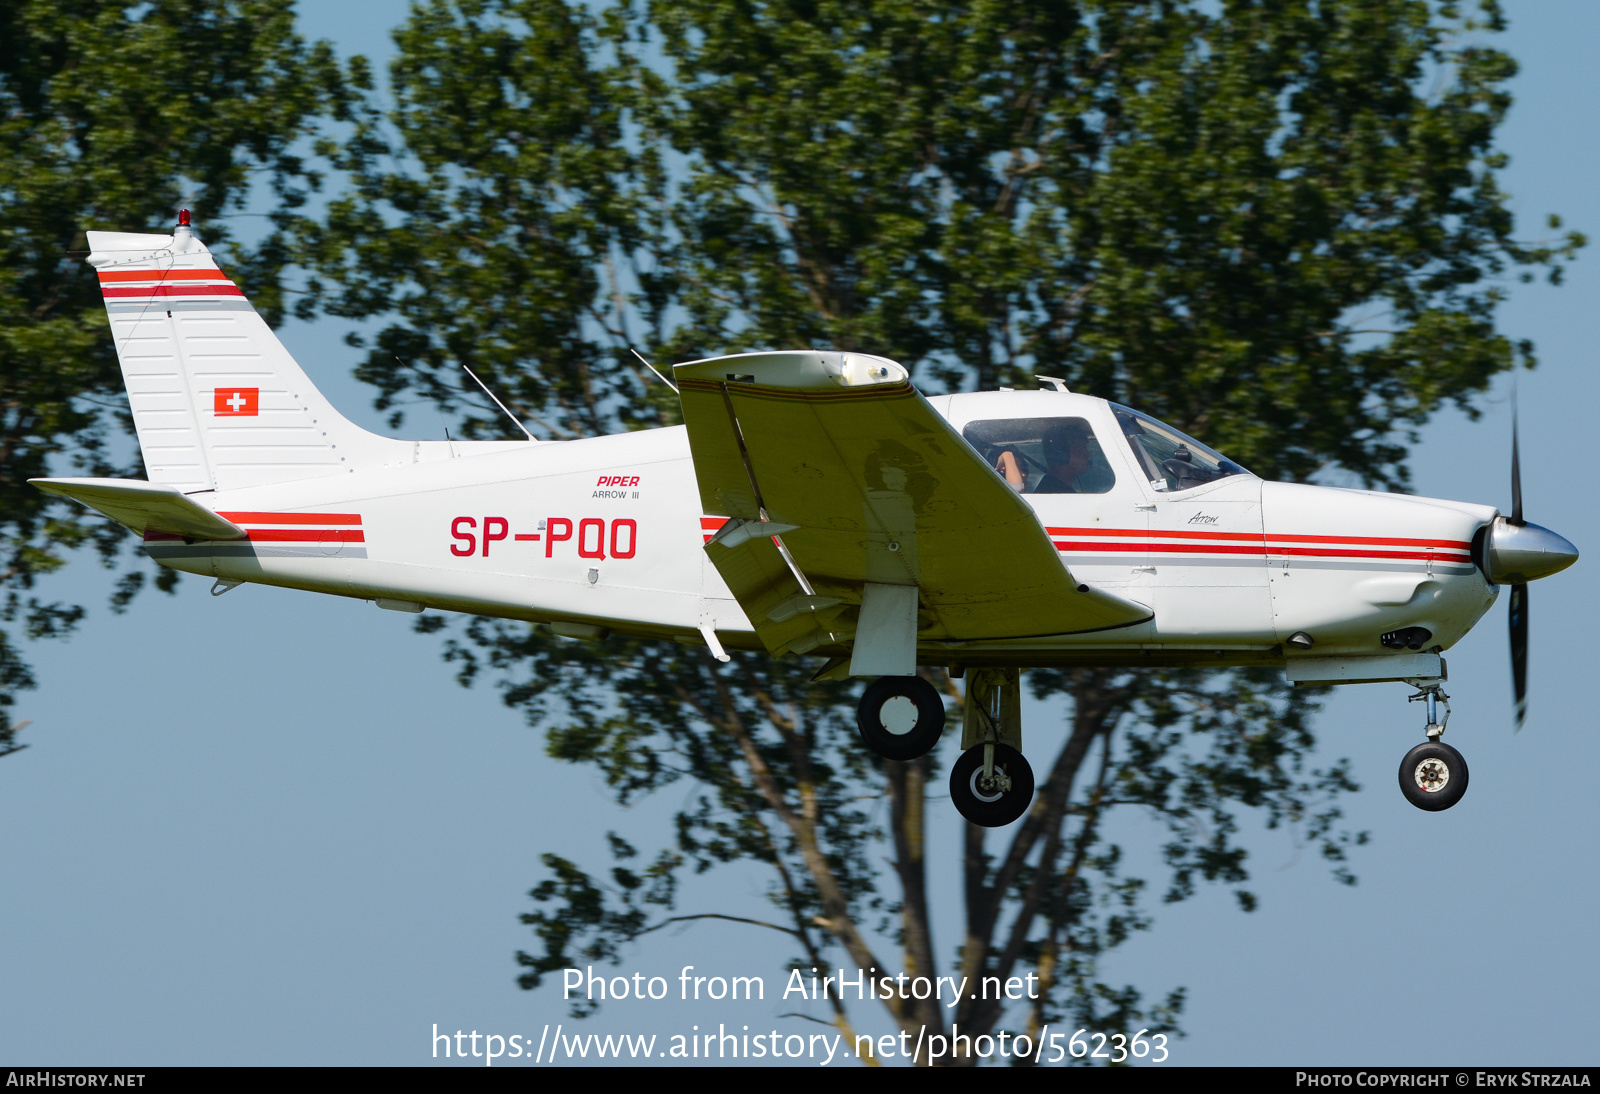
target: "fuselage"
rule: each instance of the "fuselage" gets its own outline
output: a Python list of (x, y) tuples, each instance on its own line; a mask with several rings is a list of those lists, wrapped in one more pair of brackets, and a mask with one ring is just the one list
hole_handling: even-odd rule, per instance
[[(722, 520), (702, 513), (686, 431), (677, 427), (571, 441), (409, 445), (412, 459), (340, 474), (191, 496), (250, 531), (246, 541), (196, 542), (147, 534), (145, 548), (156, 561), (186, 572), (373, 600), (386, 607), (443, 609), (543, 623), (576, 638), (610, 631), (697, 642), (707, 621), (727, 647), (760, 649), (754, 629), (702, 549)], [(947, 638), (918, 648), (926, 664), (1282, 664), (1307, 639), (1314, 655), (1368, 656), (1399, 648), (1394, 633), (1419, 627), (1428, 637), (1410, 649), (1448, 649), (1478, 621), (1497, 595), (1471, 554), (1474, 535), (1497, 516), (1491, 506), (1261, 480), (1245, 472), (1177, 491), (1148, 473), (1105, 400), (1064, 392), (977, 392), (929, 400), (957, 430), (1006, 419), (1079, 419), (1089, 424), (1111, 475), (1094, 493), (1035, 493), (1026, 496), (1075, 579), (1150, 608), (1148, 621), (1111, 630), (1012, 640)]]

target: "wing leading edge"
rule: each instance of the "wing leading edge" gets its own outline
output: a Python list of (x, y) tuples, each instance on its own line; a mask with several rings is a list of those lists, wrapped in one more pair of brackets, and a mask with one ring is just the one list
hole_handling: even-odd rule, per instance
[(704, 513), (732, 518), (705, 548), (770, 651), (797, 651), (849, 643), (860, 628), (863, 639), (884, 633), (880, 620), (863, 618), (862, 602), (909, 605), (909, 598), (873, 594), (870, 586), (915, 586), (915, 642), (1039, 637), (1120, 627), (1149, 619), (1149, 608), (1082, 585), (1071, 576), (1032, 510), (911, 385), (904, 367), (882, 358), (821, 350), (738, 355), (678, 365), (676, 372)]

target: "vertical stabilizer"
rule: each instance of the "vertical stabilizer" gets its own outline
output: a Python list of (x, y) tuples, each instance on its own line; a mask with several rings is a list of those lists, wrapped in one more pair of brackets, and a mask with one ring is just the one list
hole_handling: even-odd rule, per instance
[(411, 445), (372, 434), (344, 419), (316, 389), (273, 332), (190, 229), (186, 210), (172, 235), (89, 232), (90, 262), (97, 270), (149, 480), (188, 492), (232, 489), (342, 473), (407, 458)]

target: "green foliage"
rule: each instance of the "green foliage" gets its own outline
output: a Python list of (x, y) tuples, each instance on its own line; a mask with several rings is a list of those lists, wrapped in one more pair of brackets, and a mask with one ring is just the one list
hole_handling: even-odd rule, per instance
[[(1513, 358), (1514, 345), (1492, 327), (1501, 276), (1514, 265), (1545, 265), (1554, 278), (1583, 238), (1521, 245), (1494, 177), (1493, 133), (1510, 102), (1502, 86), (1516, 68), (1502, 52), (1458, 42), (1454, 8), (1404, 0), (1198, 4), (1106, 2), (1015, 5), (911, 2), (805, 7), (694, 0), (654, 8), (675, 79), (644, 74), (646, 113), (692, 170), (676, 219), (687, 247), (678, 262), (689, 317), (675, 344), (689, 350), (740, 344), (821, 344), (864, 348), (928, 367), (950, 386), (1024, 382), (1029, 372), (1066, 376), (1073, 386), (1142, 408), (1220, 446), (1267, 477), (1305, 478), (1334, 462), (1369, 481), (1402, 482), (1404, 449), (1390, 438), (1450, 400), (1465, 408)], [(1421, 89), (1439, 73), (1454, 76), (1435, 96)]]
[[(521, 916), (547, 944), (542, 958), (519, 952), (517, 962), (527, 970), (518, 979), (525, 990), (541, 986), (544, 976), (572, 966), (571, 944), (583, 960), (618, 962), (624, 945), (648, 929), (650, 905), (671, 908), (676, 886), (675, 870), (682, 860), (666, 850), (641, 874), (619, 864), (611, 870), (611, 902), (621, 904), (620, 909), (608, 905), (608, 896), (581, 868), (559, 856), (547, 853), (540, 860), (552, 874), (529, 893), (536, 903), (556, 905), (552, 912), (540, 910)], [(607, 833), (613, 855), (619, 862), (637, 856), (637, 850), (613, 833)], [(585, 1000), (575, 1005), (574, 1013), (581, 1017), (598, 1009), (598, 1003)]]
[[(295, 246), (317, 277), (305, 307), (385, 321), (362, 370), (397, 417), (413, 398), (465, 415), (470, 434), (499, 430), (457, 367), (466, 363), (557, 436), (674, 422), (674, 401), (626, 353), (636, 341), (666, 360), (798, 345), (869, 350), (902, 360), (927, 389), (1024, 383), (1040, 372), (1154, 413), (1269, 477), (1305, 479), (1334, 468), (1372, 484), (1403, 485), (1409, 432), (1448, 402), (1469, 411), (1496, 373), (1534, 358), (1493, 325), (1507, 277), (1543, 269), (1554, 281), (1583, 238), (1519, 241), (1495, 175), (1512, 60), (1481, 42), (1502, 23), (1497, 5), (1398, 0), (1058, 0), (1022, 5), (976, 0), (775, 3), (705, 0), (587, 6), (552, 0), (429, 0), (397, 34), (393, 111), (360, 113), (354, 140), (322, 149), (352, 182), (323, 221), (298, 224)], [(850, 728), (852, 689), (809, 681), (810, 666), (741, 653), (722, 665), (697, 648), (614, 638), (592, 647), (481, 619), (446, 644), (466, 683), (488, 667), (563, 759), (601, 770), (623, 805), (680, 780), (696, 787), (643, 874), (621, 843), (609, 881), (554, 855), (526, 918), (544, 952), (521, 956), (527, 987), (574, 959), (616, 960), (620, 946), (668, 922), (727, 913), (677, 909), (677, 876), (743, 859), (770, 870), (774, 921), (739, 920), (786, 934), (802, 963), (892, 967), (873, 948), (890, 937), (908, 974), (1038, 974), (1046, 990), (1027, 1021), (1175, 1030), (1182, 990), (1149, 1007), (1138, 989), (1100, 983), (1096, 959), (1152, 921), (1106, 822), (1119, 809), (1165, 821), (1166, 900), (1186, 899), (1201, 880), (1233, 886), (1244, 910), (1255, 907), (1238, 828), (1248, 815), (1316, 847), (1346, 884), (1348, 851), (1366, 836), (1341, 830), (1338, 797), (1355, 789), (1344, 765), (1312, 766), (1314, 697), (1274, 675), (1068, 668), (1031, 674), (1039, 695), (1068, 695), (1065, 744), (1040, 774), (1034, 809), (994, 847), (979, 828), (963, 836), (960, 943), (941, 951), (925, 878), (931, 761), (883, 765), (864, 756)], [(900, 998), (886, 1004), (902, 1028), (944, 1025), (938, 1006)], [(966, 1033), (993, 1029), (1005, 1016), (998, 1004), (967, 1000), (953, 1015)]]
[[(645, 238), (660, 240), (659, 230), (641, 210), (658, 201), (665, 182), (658, 159), (627, 148), (616, 78), (593, 63), (599, 46), (593, 21), (582, 9), (550, 3), (432, 2), (420, 4), (395, 36), (400, 53), (390, 73), (395, 100), (391, 133), (372, 110), (362, 115), (352, 139), (322, 144), (321, 152), (353, 179), (349, 191), (331, 203), (325, 224), (302, 223), (301, 260), (318, 273), (304, 307), (325, 296), (329, 313), (347, 317), (393, 314), (400, 320), (379, 333), (359, 376), (379, 387), (378, 409), (391, 409), (394, 428), (403, 422), (403, 394), (421, 394), (447, 411), (468, 409), (463, 434), (474, 438), (506, 427), (458, 367), (465, 364), (490, 384), (520, 416), (559, 436), (604, 432), (615, 419), (660, 425), (666, 404), (632, 406), (645, 372), (625, 350), (634, 338), (650, 340), (666, 298), (650, 271), (633, 265)], [(622, 298), (623, 276), (638, 289), (631, 304)], [(397, 156), (415, 170), (393, 170)]]
[(886, 353), (942, 384), (986, 388), (1044, 372), (1159, 415), (1270, 477), (1305, 478), (1334, 463), (1370, 482), (1403, 483), (1404, 434), (1448, 400), (1468, 410), (1494, 374), (1531, 355), (1492, 326), (1510, 269), (1543, 266), (1554, 279), (1583, 237), (1519, 243), (1494, 173), (1504, 160), (1492, 147), (1515, 63), (1466, 34), (1500, 25), (1492, 4), (1483, 27), (1460, 19), (1455, 5), (1386, 0), (1201, 5), (1104, 0), (1026, 5), (932, 2), (755, 6), (718, 0), (590, 11), (549, 0), (433, 0), (399, 32), (392, 129), (368, 113), (359, 139), (328, 152), (358, 183), (307, 239), (338, 315), (394, 314), (363, 369), (393, 407), (409, 392), (464, 407), (462, 362), (513, 392), (519, 409), (579, 433), (672, 419), (670, 403), (624, 352), (637, 339), (675, 359), (770, 345), (825, 345)]
[[(29, 746), (17, 743), (16, 735), (30, 723), (24, 722), (11, 724), (8, 719), (0, 724), (0, 756), (8, 755)], [(0, 681), (11, 681), (12, 654), (9, 647), (0, 651)], [(17, 686), (8, 682), (7, 686)]]
[[(293, 8), (281, 0), (70, 1), (0, 3), (0, 585), (8, 590), (0, 622), (22, 621), (31, 637), (63, 633), (82, 616), (82, 608), (21, 598), (38, 576), (60, 567), (68, 550), (92, 545), (110, 565), (124, 540), (120, 528), (27, 486), (26, 479), (52, 473), (138, 476), (138, 467), (115, 467), (115, 433), (132, 427), (94, 271), (85, 264), (87, 229), (169, 231), (179, 205), (192, 206), (214, 248), (230, 244), (225, 217), (243, 206), (263, 181), (287, 207), (299, 204), (313, 179), (294, 147), (313, 117), (338, 99), (338, 75), (326, 43), (308, 48), (293, 31)], [(13, 643), (0, 631), (0, 717), (32, 678)], [(237, 251), (233, 272), (270, 307), (278, 303), (272, 266)], [(116, 595), (119, 608), (143, 584), (143, 574), (126, 574)], [(165, 571), (156, 584), (170, 589), (175, 573)]]

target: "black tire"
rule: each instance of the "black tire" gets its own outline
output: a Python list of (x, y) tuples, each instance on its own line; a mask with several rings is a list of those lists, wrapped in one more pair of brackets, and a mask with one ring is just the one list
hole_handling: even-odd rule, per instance
[(1440, 811), (1450, 808), (1462, 798), (1468, 786), (1469, 772), (1464, 758), (1456, 749), (1442, 742), (1432, 741), (1419, 745), (1409, 751), (1401, 762), (1399, 773), (1400, 788), (1409, 802), (1418, 808), (1429, 811)]
[(865, 744), (876, 754), (886, 759), (908, 761), (926, 754), (937, 745), (945, 726), (945, 710), (943, 702), (935, 688), (919, 676), (886, 676), (874, 680), (865, 690), (858, 706), (858, 729)]
[(979, 745), (965, 751), (953, 767), (950, 778), (951, 798), (960, 814), (969, 822), (978, 826), (992, 828), (1008, 825), (1023, 816), (1031, 805), (1035, 787), (1031, 767), (1021, 753), (1007, 745), (995, 744), (994, 749), (994, 766), (1008, 775), (1013, 783), (1010, 790), (998, 795), (985, 794), (977, 785), (984, 766), (985, 746)]

